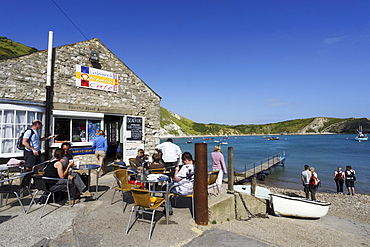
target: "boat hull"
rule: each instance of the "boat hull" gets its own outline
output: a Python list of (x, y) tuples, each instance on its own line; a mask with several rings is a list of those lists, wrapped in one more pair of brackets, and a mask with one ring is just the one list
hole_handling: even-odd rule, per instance
[(284, 195), (274, 194), (270, 194), (270, 205), (274, 212), (278, 216), (287, 216), (307, 218), (319, 218), (325, 216), (327, 213), (331, 204), (328, 202), (312, 201), (304, 198), (298, 197), (292, 197)]

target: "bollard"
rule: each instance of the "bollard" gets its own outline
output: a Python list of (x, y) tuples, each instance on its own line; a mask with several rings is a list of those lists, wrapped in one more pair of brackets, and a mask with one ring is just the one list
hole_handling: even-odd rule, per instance
[(207, 143), (195, 143), (195, 180), (194, 189), (195, 211), (195, 220), (196, 224), (201, 225), (208, 225), (208, 177), (207, 154)]
[(233, 147), (228, 147), (228, 191), (226, 192), (230, 193), (234, 193), (234, 156)]

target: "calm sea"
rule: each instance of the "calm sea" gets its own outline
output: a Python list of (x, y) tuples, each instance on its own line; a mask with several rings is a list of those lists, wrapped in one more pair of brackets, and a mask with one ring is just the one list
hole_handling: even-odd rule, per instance
[[(258, 183), (273, 186), (290, 189), (302, 189), (300, 177), (305, 164), (315, 167), (317, 173), (322, 185), (318, 191), (332, 192), (336, 192), (334, 177), (334, 172), (340, 165), (344, 171), (346, 165), (351, 165), (356, 172), (356, 178), (355, 187), (357, 193), (370, 194), (370, 141), (358, 142), (354, 140), (355, 135), (284, 135), (278, 140), (269, 141), (259, 136), (245, 136), (229, 137), (229, 139), (224, 139), (218, 136), (206, 141), (201, 138), (196, 138), (192, 139), (192, 143), (186, 143), (187, 138), (174, 138), (174, 143), (178, 144), (183, 152), (188, 151), (194, 155), (194, 144), (199, 143), (206, 142), (210, 154), (213, 150), (214, 146), (218, 144), (214, 141), (227, 141), (228, 145), (221, 145), (227, 164), (227, 159), (228, 147), (233, 147), (234, 151), (234, 165), (237, 172), (244, 170), (244, 166), (251, 167), (254, 162), (258, 162), (280, 152), (285, 151), (286, 155), (286, 161), (284, 167), (279, 166), (273, 169), (267, 177), (265, 181), (258, 181)], [(209, 157), (208, 162), (210, 168), (211, 162)]]

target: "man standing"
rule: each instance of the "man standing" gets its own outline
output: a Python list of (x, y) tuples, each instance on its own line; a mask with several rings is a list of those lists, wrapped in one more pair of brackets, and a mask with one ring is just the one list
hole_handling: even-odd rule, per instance
[(24, 151), (24, 155), (26, 171), (31, 171), (33, 167), (37, 164), (41, 163), (41, 141), (50, 140), (48, 139), (54, 138), (57, 136), (55, 135), (41, 138), (38, 132), (38, 130), (42, 128), (42, 124), (41, 120), (34, 120), (30, 129), (27, 130), (24, 134), (22, 143), (25, 147)]
[(304, 187), (304, 191), (305, 193), (306, 199), (309, 199), (310, 189), (310, 182), (311, 176), (312, 176), (308, 165), (305, 165), (304, 168), (305, 169), (302, 173), (301, 179)]
[(161, 144), (157, 145), (155, 149), (161, 151), (162, 153), (162, 158), (166, 167), (172, 166), (176, 166), (181, 156), (181, 150), (179, 146), (173, 143), (173, 140), (170, 138), (168, 138), (167, 141)]

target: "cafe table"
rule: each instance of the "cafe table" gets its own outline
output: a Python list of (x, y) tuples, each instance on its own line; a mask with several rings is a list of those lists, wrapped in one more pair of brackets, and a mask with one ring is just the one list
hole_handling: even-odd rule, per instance
[[(161, 196), (165, 196), (165, 208), (166, 224), (168, 225), (169, 206), (168, 206), (170, 202), (169, 199), (169, 190), (168, 192), (169, 186), (169, 178), (167, 175), (161, 174), (143, 174), (143, 176), (141, 176), (141, 179), (137, 180), (146, 185), (145, 187), (149, 187), (148, 188), (151, 194), (155, 194), (158, 193), (163, 195)], [(159, 185), (160, 190), (151, 190), (151, 187), (158, 188)]]
[(90, 192), (91, 192), (91, 170), (95, 170), (96, 172), (96, 178), (95, 199), (97, 199), (98, 188), (99, 174), (98, 170), (100, 167), (99, 165), (93, 164), (82, 164), (84, 165), (73, 166), (72, 169), (75, 170), (88, 170), (88, 182), (87, 186)]

